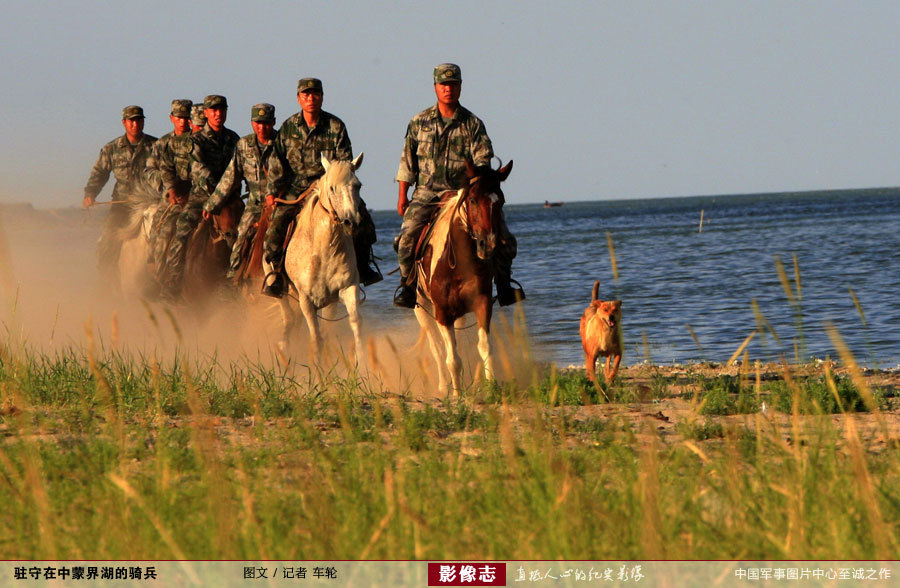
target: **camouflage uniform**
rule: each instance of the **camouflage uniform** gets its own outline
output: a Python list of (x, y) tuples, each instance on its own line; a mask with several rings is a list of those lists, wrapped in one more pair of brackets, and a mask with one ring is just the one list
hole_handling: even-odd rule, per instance
[[(467, 184), (465, 159), (470, 159), (475, 166), (488, 165), (493, 157), (492, 145), (482, 121), (462, 106), (458, 107), (453, 117), (445, 125), (437, 106), (433, 106), (416, 115), (409, 124), (396, 180), (416, 185), (403, 219), (398, 246), (398, 257), (402, 278), (410, 275), (414, 261), (414, 249), (422, 229), (432, 217), (436, 209), (440, 193), (449, 190), (458, 190)], [(504, 266), (508, 276), (511, 263), (516, 254), (516, 240), (508, 231), (505, 221), (501, 218), (500, 241), (494, 255), (498, 258), (498, 266)]]
[[(217, 133), (212, 130), (207, 123), (204, 129), (190, 136), (193, 144), (191, 159), (191, 192), (187, 203), (179, 215), (176, 224), (175, 232), (165, 256), (166, 273), (162, 285), (169, 297), (175, 297), (180, 289), (183, 276), (187, 242), (202, 217), (202, 207), (214, 191), (232, 156), (239, 137), (234, 131), (224, 128)], [(207, 98), (207, 108), (211, 107)]]
[[(239, 191), (242, 179), (246, 183), (248, 191), (247, 202), (238, 227), (238, 234), (232, 251), (228, 277), (233, 277), (241, 262), (241, 256), (245, 242), (254, 235), (251, 229), (260, 218), (263, 202), (267, 193), (268, 183), (269, 160), (273, 151), (274, 139), (266, 145), (260, 144), (255, 132), (241, 138), (236, 145), (234, 153), (214, 192), (203, 207), (209, 213), (217, 215), (227, 203), (231, 196)], [(269, 120), (274, 120), (274, 107), (267, 104), (259, 104), (254, 106), (251, 112), (257, 114), (261, 111), (269, 112)], [(262, 120), (251, 115), (251, 120)]]
[[(158, 139), (154, 146), (147, 164), (155, 176), (155, 181), (159, 192), (164, 193), (173, 188), (179, 193), (187, 194), (190, 186), (190, 154), (192, 148), (189, 131), (177, 136), (173, 130)], [(190, 118), (192, 105), (191, 100), (173, 100), (170, 115), (181, 118)]]
[[(84, 189), (84, 196), (95, 199), (102, 190), (112, 173), (116, 180), (111, 199), (116, 202), (128, 202), (139, 206), (156, 196), (152, 174), (147, 167), (147, 161), (157, 137), (145, 133), (136, 144), (131, 144), (125, 134), (106, 144), (101, 150)], [(126, 224), (129, 218), (131, 206), (126, 203), (111, 206), (98, 242), (98, 258), (101, 271), (108, 272), (117, 266), (121, 243), (115, 237), (116, 230)], [(140, 109), (140, 118), (144, 112), (138, 107), (127, 107), (123, 113), (123, 118), (137, 117), (133, 113)]]
[[(409, 284), (415, 280), (413, 271), (415, 248), (423, 228), (434, 216), (441, 193), (450, 190), (458, 190), (467, 184), (466, 161), (470, 160), (475, 166), (489, 165), (493, 155), (492, 145), (481, 120), (458, 103), (452, 118), (444, 120), (437, 104), (414, 116), (408, 126), (396, 180), (416, 186), (404, 215), (397, 243), (398, 258), (401, 274), (401, 285), (393, 303), (399, 306), (414, 306), (415, 295)], [(509, 231), (501, 213), (497, 246), (493, 258), (495, 280), (502, 305), (516, 297), (510, 290), (511, 266), (517, 251), (517, 241)], [(434, 84), (461, 82), (460, 68), (454, 64), (440, 64), (434, 70)]]
[[(153, 266), (157, 279), (162, 279), (166, 271), (165, 252), (175, 230), (175, 226), (180, 210), (175, 204), (170, 204), (165, 198), (169, 190), (174, 189), (178, 196), (185, 197), (189, 194), (191, 185), (190, 174), (192, 144), (190, 130), (179, 135), (172, 131), (160, 138), (155, 144), (148, 165), (156, 175), (156, 184), (163, 197), (154, 216), (150, 232), (150, 262)], [(191, 117), (192, 101), (182, 99), (172, 101), (171, 115), (182, 118)]]
[[(310, 130), (301, 111), (286, 120), (279, 130), (274, 141), (274, 156), (270, 162), (268, 194), (294, 201), (317, 179), (325, 173), (320, 156), (325, 155), (331, 160), (352, 160), (352, 149), (345, 125), (339, 118), (322, 110), (316, 125)], [(278, 271), (282, 270), (284, 242), (289, 224), (301, 208), (303, 202), (293, 205), (280, 204), (276, 207), (266, 234), (265, 247), (266, 260)], [(359, 231), (353, 238), (359, 266), (368, 263), (370, 247), (376, 240), (374, 223), (363, 200), (359, 199), (361, 220)]]
[[(165, 196), (169, 190), (174, 188), (177, 195), (182, 197), (189, 195), (191, 186), (190, 168), (193, 145), (190, 131), (175, 136), (174, 131), (165, 135), (157, 142), (154, 156), (160, 192)], [(158, 211), (154, 217), (150, 235), (151, 245), (151, 258), (157, 278), (161, 280), (166, 272), (166, 249), (174, 234), (180, 210), (178, 205), (161, 200)]]

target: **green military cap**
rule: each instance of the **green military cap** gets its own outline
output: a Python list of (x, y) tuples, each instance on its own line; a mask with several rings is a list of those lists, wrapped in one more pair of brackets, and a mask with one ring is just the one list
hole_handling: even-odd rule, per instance
[(435, 67), (433, 73), (434, 79), (434, 83), (462, 82), (460, 66), (450, 63), (444, 63)]
[(144, 113), (142, 107), (134, 105), (123, 107), (122, 116), (123, 119), (128, 119), (145, 118)]
[(191, 118), (192, 101), (185, 99), (177, 99), (172, 101), (170, 114), (178, 118)]
[(264, 103), (255, 104), (251, 109), (251, 121), (256, 122), (273, 122), (275, 119), (275, 108), (272, 104)]
[(204, 101), (204, 109), (213, 108), (227, 108), (228, 106), (227, 101), (225, 97), (220, 95), (207, 95)]
[(204, 104), (194, 104), (191, 109), (191, 120), (194, 125), (200, 126), (204, 126), (207, 120), (204, 111)]
[(310, 91), (313, 91), (321, 93), (323, 92), (323, 86), (321, 80), (316, 78), (303, 78), (298, 81), (297, 91), (298, 93)]

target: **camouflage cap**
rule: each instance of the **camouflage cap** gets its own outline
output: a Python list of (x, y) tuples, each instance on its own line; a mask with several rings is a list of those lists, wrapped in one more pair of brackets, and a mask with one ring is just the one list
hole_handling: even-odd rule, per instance
[(435, 67), (433, 73), (434, 83), (462, 82), (460, 66), (450, 63), (444, 63)]
[(191, 109), (191, 118), (192, 124), (199, 126), (204, 126), (206, 123), (206, 117), (204, 113), (204, 104), (194, 104)]
[(312, 91), (322, 93), (323, 91), (323, 86), (321, 80), (317, 78), (303, 78), (298, 81), (297, 92), (299, 93), (303, 92)]
[(145, 118), (144, 113), (142, 107), (135, 105), (130, 105), (123, 108), (122, 112), (122, 116), (123, 120), (128, 119)]
[(220, 95), (207, 95), (204, 101), (204, 109), (215, 108), (227, 108), (228, 106), (227, 101), (225, 97)]
[(192, 101), (185, 99), (177, 99), (172, 101), (170, 115), (179, 118), (191, 118)]
[(275, 119), (275, 108), (272, 104), (264, 103), (255, 104), (251, 109), (251, 122), (273, 122)]

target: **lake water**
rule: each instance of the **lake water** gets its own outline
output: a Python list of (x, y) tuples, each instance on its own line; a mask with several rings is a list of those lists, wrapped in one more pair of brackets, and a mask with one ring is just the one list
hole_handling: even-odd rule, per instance
[[(546, 208), (540, 205), (507, 205), (507, 222), (520, 243), (513, 274), (524, 286), (528, 297), (523, 308), (539, 358), (565, 365), (582, 363), (578, 325), (595, 280), (601, 281), (600, 298), (623, 300), (623, 331), (627, 346), (625, 364), (634, 364), (648, 358), (653, 362), (726, 361), (759, 324), (752, 301), (769, 325), (753, 338), (747, 348), (751, 359), (773, 360), (784, 354), (786, 359), (837, 356), (825, 326), (832, 323), (860, 362), (889, 368), (900, 364), (900, 190), (863, 190), (565, 203), (562, 207)], [(390, 307), (390, 297), (397, 281), (396, 274), (368, 290), (368, 313), (390, 321), (408, 321), (413, 313)], [(396, 258), (389, 246), (401, 223), (396, 213), (381, 211), (374, 213), (380, 241), (375, 248), (384, 269), (396, 268)], [(780, 257), (796, 297), (794, 255), (800, 270), (800, 298), (792, 305), (776, 270), (776, 257)], [(606, 235), (611, 236), (618, 268), (618, 281), (614, 277)], [(865, 323), (851, 295), (850, 287), (859, 302)]]

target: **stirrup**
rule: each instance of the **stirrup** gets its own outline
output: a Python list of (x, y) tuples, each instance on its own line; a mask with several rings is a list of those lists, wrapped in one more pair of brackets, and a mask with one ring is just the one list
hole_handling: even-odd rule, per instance
[[(510, 277), (509, 283), (502, 287), (498, 283), (496, 300), (500, 306), (508, 306), (525, 300), (526, 298), (524, 290), (519, 282), (511, 278)], [(517, 287), (512, 287), (513, 282)]]
[[(285, 281), (281, 272), (273, 271), (264, 276), (263, 285), (261, 289), (261, 293), (267, 296), (277, 298), (282, 298), (285, 293)], [(270, 277), (272, 278), (270, 282)]]
[(393, 304), (396, 306), (406, 308), (414, 309), (417, 304), (415, 287), (406, 284), (402, 284), (394, 291)]

